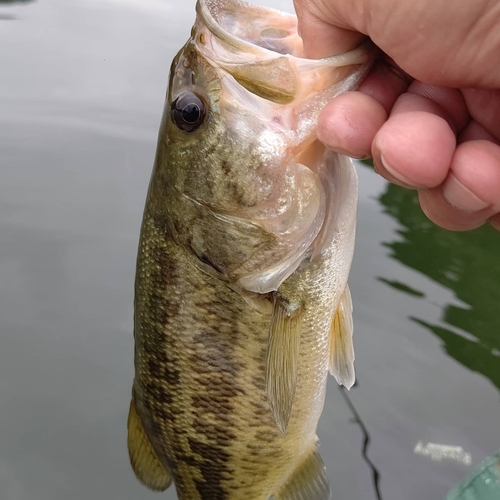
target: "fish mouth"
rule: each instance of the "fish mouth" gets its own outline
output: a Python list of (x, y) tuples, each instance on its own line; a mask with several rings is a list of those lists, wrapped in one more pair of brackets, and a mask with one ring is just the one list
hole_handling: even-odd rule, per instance
[(303, 44), (297, 30), (297, 19), (294, 15), (281, 12), (277, 10), (253, 5), (243, 2), (232, 0), (198, 0), (196, 8), (199, 17), (214, 35), (239, 51), (252, 52), (266, 54), (258, 49), (269, 51), (282, 55), (292, 55), (296, 57), (303, 57)]
[(296, 16), (271, 9), (248, 4), (237, 0), (198, 0), (196, 7), (197, 16), (192, 35), (197, 49), (214, 67), (218, 67), (230, 74), (244, 87), (256, 95), (277, 104), (288, 104), (295, 101), (302, 101), (310, 95), (331, 88), (354, 73), (360, 74), (357, 69), (374, 59), (373, 45), (369, 41), (350, 51), (336, 56), (317, 60), (304, 58), (302, 38), (298, 34)]

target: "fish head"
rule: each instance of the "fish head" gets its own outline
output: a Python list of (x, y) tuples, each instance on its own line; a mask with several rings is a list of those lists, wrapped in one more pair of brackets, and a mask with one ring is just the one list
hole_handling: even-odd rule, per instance
[(295, 16), (233, 0), (198, 0), (197, 17), (190, 38), (172, 62), (169, 87), (160, 135), (155, 171), (167, 195), (170, 228), (175, 238), (222, 279), (238, 283), (248, 290), (263, 293), (273, 290), (297, 267), (324, 225), (327, 208), (324, 168), (325, 149), (316, 140), (315, 126), (320, 109), (335, 95), (356, 85), (368, 69), (372, 52), (365, 46), (346, 54), (319, 61), (305, 59)]
[[(254, 44), (229, 30), (230, 26), (220, 24), (231, 12), (235, 19), (233, 31), (242, 25), (241, 15), (245, 10), (237, 1), (234, 6), (238, 9), (227, 10), (233, 3), (225, 3), (225, 9), (214, 8), (215, 3), (199, 2), (197, 8), (198, 14), (190, 39), (175, 58), (171, 68), (163, 137), (167, 141), (169, 160), (167, 167), (177, 190), (220, 213), (236, 214), (251, 208), (260, 207), (283, 188), (284, 174), (291, 155), (289, 128), (285, 122), (285, 111), (282, 104), (292, 102), (295, 94), (296, 78), (288, 60), (269, 50), (261, 50)], [(293, 25), (294, 17), (280, 15), (286, 19)], [(300, 41), (295, 28), (293, 40)]]

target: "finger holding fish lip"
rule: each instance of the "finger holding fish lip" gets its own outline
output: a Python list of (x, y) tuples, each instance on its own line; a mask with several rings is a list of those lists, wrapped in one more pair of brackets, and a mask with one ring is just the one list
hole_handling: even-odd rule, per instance
[(336, 152), (358, 158), (367, 158), (371, 156), (372, 142), (377, 132), (387, 120), (390, 112), (397, 99), (407, 88), (411, 80), (405, 73), (398, 69), (390, 59), (383, 57), (374, 66), (358, 88), (358, 92), (347, 92), (333, 99), (320, 115), (318, 123), (318, 138), (329, 148)]
[(395, 179), (407, 186), (418, 188), (430, 188), (435, 187), (442, 183), (446, 177), (456, 145), (455, 135), (448, 123), (443, 117), (436, 113), (432, 104), (423, 98), (409, 94), (404, 94), (395, 105), (389, 119), (381, 128), (375, 136), (372, 147), (372, 153), (379, 174), (391, 180)]
[(332, 101), (325, 109), (320, 118), (317, 129), (317, 138), (335, 152), (357, 158), (369, 157), (373, 138), (386, 120), (387, 115), (382, 105), (371, 97), (360, 92), (348, 92), (341, 95)]

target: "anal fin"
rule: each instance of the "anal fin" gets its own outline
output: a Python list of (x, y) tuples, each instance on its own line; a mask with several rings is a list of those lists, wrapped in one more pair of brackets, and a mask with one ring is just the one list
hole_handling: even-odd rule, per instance
[(340, 299), (339, 305), (332, 321), (330, 343), (330, 356), (329, 371), (335, 378), (339, 384), (345, 386), (348, 390), (354, 385), (355, 379), (354, 361), (355, 357), (353, 343), (352, 301), (350, 291), (348, 285)]
[(172, 482), (172, 477), (159, 460), (151, 445), (149, 440), (145, 433), (141, 422), (137, 414), (135, 402), (132, 400), (130, 406), (128, 421), (128, 446), (130, 461), (135, 474), (138, 480), (147, 487), (155, 491), (163, 491), (167, 489)]
[(291, 413), (296, 385), (302, 323), (302, 305), (288, 302), (278, 291), (275, 295), (269, 335), (266, 365), (266, 390), (268, 399), (276, 424), (282, 433), (286, 432)]
[(326, 469), (317, 448), (316, 444), (313, 449), (305, 459), (298, 467), (286, 483), (277, 493), (272, 496), (272, 500), (328, 500), (331, 496), (331, 490), (326, 473)]

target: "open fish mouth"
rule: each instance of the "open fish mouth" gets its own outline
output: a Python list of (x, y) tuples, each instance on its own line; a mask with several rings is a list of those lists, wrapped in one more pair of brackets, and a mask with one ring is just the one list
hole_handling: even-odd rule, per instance
[(287, 104), (297, 100), (304, 100), (309, 94), (333, 87), (339, 82), (345, 81), (349, 88), (355, 87), (358, 82), (350, 81), (354, 78), (360, 80), (366, 73), (355, 70), (364, 64), (368, 71), (368, 62), (374, 59), (374, 48), (370, 42), (365, 42), (353, 50), (336, 56), (318, 60), (304, 59), (302, 40), (297, 31), (297, 19), (294, 15), (233, 0), (198, 0), (196, 10), (198, 15), (192, 34), (198, 50), (209, 60), (229, 73), (244, 87), (262, 97), (278, 104)]
[(224, 39), (236, 49), (249, 49), (244, 45), (253, 45), (283, 55), (289, 54), (298, 57), (303, 57), (303, 50), (302, 41), (297, 31), (297, 18), (293, 15), (284, 13), (279, 11), (234, 1), (206, 0), (199, 0), (197, 7), (198, 13), (212, 33), (219, 38)]

